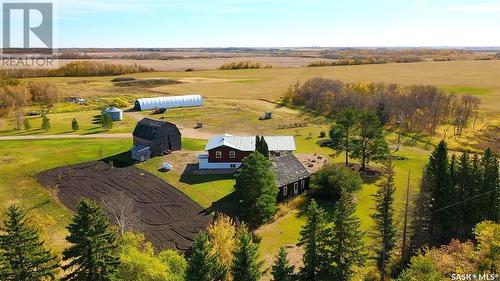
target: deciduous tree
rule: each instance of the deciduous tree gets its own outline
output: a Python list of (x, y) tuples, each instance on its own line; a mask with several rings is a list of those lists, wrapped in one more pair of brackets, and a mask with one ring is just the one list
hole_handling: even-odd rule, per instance
[(350, 146), (352, 142), (354, 135), (354, 131), (358, 122), (358, 114), (351, 107), (339, 113), (334, 123), (331, 127), (329, 134), (330, 138), (333, 143), (332, 147), (338, 151), (345, 151), (345, 164), (347, 167), (349, 160)]
[(349, 192), (354, 192), (360, 189), (363, 182), (361, 177), (358, 172), (348, 168), (339, 166), (335, 164), (327, 164), (320, 169), (317, 173), (315, 173), (312, 179), (313, 187), (318, 190), (318, 195), (319, 195), (329, 201), (334, 202), (338, 201), (342, 190), (345, 190)]

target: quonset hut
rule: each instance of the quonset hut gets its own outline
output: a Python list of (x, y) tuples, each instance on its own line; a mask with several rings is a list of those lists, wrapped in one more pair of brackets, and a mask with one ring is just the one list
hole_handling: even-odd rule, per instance
[[(158, 120), (147, 118), (145, 118), (138, 122), (133, 132), (134, 142), (134, 147), (131, 152), (145, 152), (149, 149), (151, 156), (158, 156), (164, 154), (169, 151), (181, 150), (181, 133), (175, 124)], [(143, 160), (141, 159), (133, 158), (137, 160)], [(145, 160), (147, 160), (147, 156)]]
[(153, 98), (142, 98), (135, 101), (134, 109), (139, 111), (157, 109), (155, 108), (161, 109), (166, 108), (164, 109), (183, 107), (187, 107), (202, 106), (204, 101), (202, 95), (184, 95), (182, 96), (159, 97)]

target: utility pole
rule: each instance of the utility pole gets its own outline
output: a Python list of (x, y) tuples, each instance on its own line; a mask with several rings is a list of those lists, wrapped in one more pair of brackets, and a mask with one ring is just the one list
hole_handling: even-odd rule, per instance
[(404, 213), (403, 232), (402, 244), (401, 259), (401, 264), (402, 266), (406, 256), (406, 252), (407, 246), (406, 248), (407, 232), (408, 219), (409, 203), (410, 183), (411, 168), (408, 173), (407, 186), (406, 192), (405, 209)]

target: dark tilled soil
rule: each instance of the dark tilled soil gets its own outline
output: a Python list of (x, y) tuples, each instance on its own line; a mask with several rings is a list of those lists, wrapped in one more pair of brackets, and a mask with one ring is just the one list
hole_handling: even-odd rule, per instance
[(102, 203), (102, 198), (109, 195), (118, 194), (122, 192), (135, 201), (137, 210), (139, 210), (142, 223), (142, 229), (147, 239), (153, 243), (158, 250), (167, 248), (185, 251), (189, 249), (196, 234), (208, 225), (210, 218), (204, 211), (202, 207), (198, 205), (181, 192), (171, 185), (149, 173), (134, 167), (120, 168), (111, 168), (108, 164), (101, 162), (90, 162), (48, 170), (37, 175), (38, 180), (43, 186), (59, 187), (58, 196), (61, 202), (69, 208), (74, 211), (77, 203), (82, 197), (87, 197)]

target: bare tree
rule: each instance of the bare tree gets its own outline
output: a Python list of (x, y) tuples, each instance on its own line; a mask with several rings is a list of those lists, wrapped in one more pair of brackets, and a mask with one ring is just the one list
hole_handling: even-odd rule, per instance
[(13, 112), (16, 118), (16, 129), (20, 129), (23, 123), (24, 109), (27, 103), (27, 93), (26, 89), (22, 86), (6, 86), (0, 93), (0, 112), (4, 115), (9, 114), (7, 113)]
[(31, 82), (28, 86), (30, 97), (32, 103), (38, 105), (39, 109), (41, 115), (46, 115), (54, 105), (56, 103), (59, 101), (59, 92), (56, 84), (47, 82)]
[(102, 199), (102, 204), (104, 208), (114, 219), (117, 225), (119, 226), (121, 235), (123, 235), (125, 231), (138, 231), (142, 230), (142, 222), (140, 216), (140, 211), (136, 207), (136, 202), (131, 198), (121, 191), (115, 194), (109, 194)]

